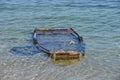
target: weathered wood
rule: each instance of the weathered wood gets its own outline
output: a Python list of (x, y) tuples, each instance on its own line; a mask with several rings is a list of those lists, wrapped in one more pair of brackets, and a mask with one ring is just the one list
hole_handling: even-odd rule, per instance
[(83, 56), (82, 53), (81, 53), (78, 51), (70, 51), (58, 50), (59, 51), (55, 51), (51, 56), (52, 59), (53, 57), (54, 61), (56, 60), (60, 60), (61, 59), (63, 60), (68, 59), (66, 60), (73, 59), (78, 59), (82, 57)]

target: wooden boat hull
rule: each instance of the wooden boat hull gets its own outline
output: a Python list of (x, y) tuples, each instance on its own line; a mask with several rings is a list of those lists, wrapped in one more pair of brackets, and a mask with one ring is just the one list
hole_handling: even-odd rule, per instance
[(77, 59), (81, 57), (82, 56), (84, 56), (85, 50), (85, 45), (81, 36), (80, 36), (71, 28), (36, 28), (34, 31), (33, 38), (33, 42), (36, 47), (42, 51), (46, 53), (50, 56), (55, 60), (62, 59), (74, 59), (78, 58)]

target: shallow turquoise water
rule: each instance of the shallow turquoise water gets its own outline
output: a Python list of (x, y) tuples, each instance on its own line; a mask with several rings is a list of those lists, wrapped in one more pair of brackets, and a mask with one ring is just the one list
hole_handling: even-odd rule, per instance
[[(0, 55), (0, 80), (119, 80), (120, 78), (120, 4), (119, 6), (120, 2), (119, 0), (59, 0), (61, 1), (55, 0), (4, 0), (0, 0)], [(80, 35), (82, 35), (86, 44), (86, 55), (83, 60), (76, 63), (68, 66), (62, 67), (56, 64), (49, 58), (43, 53), (37, 53), (33, 55), (19, 55), (13, 54), (9, 51), (14, 47), (21, 47), (32, 46), (32, 34), (35, 27), (66, 27), (64, 28), (70, 27), (74, 28)], [(32, 50), (28, 50), (29, 53)]]

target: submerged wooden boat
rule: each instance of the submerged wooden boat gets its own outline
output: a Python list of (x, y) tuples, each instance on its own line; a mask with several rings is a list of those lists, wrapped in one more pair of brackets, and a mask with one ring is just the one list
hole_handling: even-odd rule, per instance
[(33, 38), (33, 42), (36, 47), (40, 50), (48, 54), (48, 56), (51, 56), (51, 58), (55, 59), (53, 60), (62, 59), (78, 59), (83, 56), (84, 56), (85, 52), (85, 45), (83, 41), (83, 38), (71, 28), (36, 28), (34, 31)]

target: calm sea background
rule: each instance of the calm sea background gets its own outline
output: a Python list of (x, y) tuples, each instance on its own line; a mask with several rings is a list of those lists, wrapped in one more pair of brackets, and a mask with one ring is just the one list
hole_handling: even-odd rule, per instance
[[(0, 80), (120, 80), (120, 0), (0, 0)], [(36, 27), (40, 27), (44, 28), (49, 27), (62, 27), (66, 28), (71, 27), (76, 31), (83, 37), (86, 44), (86, 54), (82, 61), (72, 64), (68, 66), (61, 66), (55, 63), (49, 58), (41, 52), (33, 54), (32, 51), (33, 51), (32, 42), (32, 34), (34, 30)], [(21, 51), (25, 51), (29, 53), (22, 54)], [(14, 53), (11, 52), (13, 51)]]

